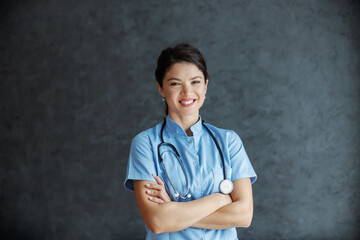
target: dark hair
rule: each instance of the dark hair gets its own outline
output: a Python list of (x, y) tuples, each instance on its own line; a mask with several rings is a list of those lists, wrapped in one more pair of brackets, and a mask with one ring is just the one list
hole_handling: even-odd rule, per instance
[[(169, 47), (163, 50), (160, 55), (158, 59), (157, 66), (155, 73), (156, 79), (160, 86), (163, 87), (163, 79), (166, 74), (170, 69), (173, 64), (178, 63), (192, 63), (196, 65), (199, 69), (203, 73), (205, 82), (209, 79), (209, 75), (207, 72), (207, 68), (205, 60), (203, 56), (199, 50), (192, 46), (186, 43), (180, 43), (173, 47)], [(165, 114), (168, 115), (168, 106), (165, 100)]]
[(190, 45), (185, 43), (181, 43), (173, 47), (169, 47), (162, 51), (158, 59), (157, 66), (155, 73), (156, 79), (160, 86), (162, 87), (163, 78), (169, 70), (173, 64), (178, 63), (186, 62), (195, 64), (203, 73), (205, 82), (208, 80), (209, 76), (207, 72), (206, 62), (205, 62), (204, 58), (199, 50), (194, 47)]

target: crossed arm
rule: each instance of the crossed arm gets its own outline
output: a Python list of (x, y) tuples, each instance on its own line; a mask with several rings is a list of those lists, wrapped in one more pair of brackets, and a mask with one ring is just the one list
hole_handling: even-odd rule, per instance
[(253, 204), (251, 183), (249, 178), (239, 179), (234, 182), (234, 189), (230, 196), (219, 193), (215, 193), (193, 201), (185, 202), (172, 202), (166, 193), (164, 184), (159, 177), (155, 176), (157, 183), (139, 180), (134, 181), (135, 198), (145, 223), (154, 234), (179, 231), (190, 227), (212, 229), (224, 229), (234, 227), (248, 227), (251, 223), (253, 212)]

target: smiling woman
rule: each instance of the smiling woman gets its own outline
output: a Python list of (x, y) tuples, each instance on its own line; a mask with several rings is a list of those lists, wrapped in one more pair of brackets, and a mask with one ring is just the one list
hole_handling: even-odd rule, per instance
[(159, 94), (164, 98), (166, 107), (166, 117), (163, 123), (159, 123), (154, 127), (138, 134), (132, 141), (125, 183), (127, 189), (135, 192), (136, 201), (146, 226), (147, 239), (237, 239), (236, 227), (248, 227), (252, 220), (253, 209), (252, 184), (256, 181), (257, 176), (252, 166), (239, 136), (233, 131), (219, 128), (203, 122), (200, 116), (199, 111), (204, 102), (209, 80), (205, 61), (201, 53), (195, 48), (187, 44), (181, 44), (165, 49), (161, 54), (158, 60), (158, 66), (155, 72)]
[[(189, 130), (190, 126), (198, 120), (199, 110), (204, 102), (208, 81), (196, 65), (184, 62), (185, 63), (175, 63), (165, 75), (162, 86), (158, 82), (157, 84), (160, 94), (165, 98), (170, 118), (179, 124), (184, 129)], [(187, 132), (191, 135), (191, 130)]]

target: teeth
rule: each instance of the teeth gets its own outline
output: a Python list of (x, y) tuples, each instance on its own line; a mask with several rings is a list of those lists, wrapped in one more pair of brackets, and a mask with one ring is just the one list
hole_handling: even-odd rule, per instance
[(182, 104), (187, 104), (185, 105), (190, 104), (194, 101), (194, 100), (189, 100), (191, 101), (181, 101)]

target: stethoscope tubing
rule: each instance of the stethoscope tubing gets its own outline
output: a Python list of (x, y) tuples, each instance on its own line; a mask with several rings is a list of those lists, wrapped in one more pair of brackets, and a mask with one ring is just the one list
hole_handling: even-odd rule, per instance
[(227, 179), (225, 168), (225, 162), (222, 150), (221, 149), (218, 142), (213, 134), (209, 128), (205, 125), (204, 121), (202, 121), (202, 124), (209, 133), (211, 136), (216, 145), (217, 148), (220, 154), (222, 161), (223, 167), (223, 171), (224, 179)]
[[(161, 165), (171, 186), (175, 193), (176, 194), (181, 198), (184, 199), (186, 199), (188, 194), (190, 190), (190, 186), (187, 174), (185, 168), (178, 152), (176, 148), (172, 144), (164, 142), (163, 142), (158, 145), (158, 156)], [(185, 193), (183, 194), (179, 194), (176, 190), (171, 181), (168, 174), (163, 162), (163, 160), (161, 156), (160, 151), (161, 146), (168, 146), (172, 148), (175, 153), (178, 160), (180, 164), (184, 174), (185, 175), (186, 183), (187, 188)]]
[[(190, 188), (190, 186), (187, 174), (183, 163), (180, 157), (180, 155), (175, 146), (171, 144), (164, 141), (163, 136), (163, 131), (166, 123), (166, 119), (164, 119), (164, 121), (162, 125), (160, 133), (161, 141), (162, 141), (158, 146), (158, 158), (167, 178), (172, 188), (177, 196), (183, 199), (185, 199), (192, 195), (189, 194)], [(176, 190), (171, 181), (164, 165), (163, 160), (160, 153), (160, 148), (163, 146), (167, 146), (171, 147), (174, 152), (175, 152), (176, 156), (179, 161), (184, 174), (185, 175), (186, 183), (187, 188), (185, 193), (183, 194), (179, 194)], [(219, 145), (219, 144), (214, 135), (209, 128), (205, 125), (204, 121), (202, 121), (202, 124), (208, 132), (215, 143), (216, 146), (219, 152), (221, 159), (222, 159), (223, 169), (224, 180), (227, 180), (226, 172), (225, 167), (225, 162), (224, 158), (223, 153)]]

